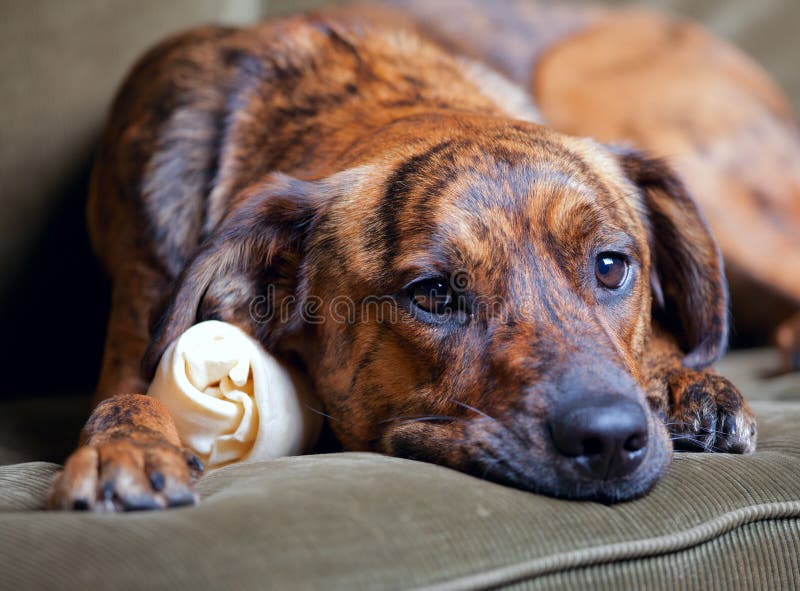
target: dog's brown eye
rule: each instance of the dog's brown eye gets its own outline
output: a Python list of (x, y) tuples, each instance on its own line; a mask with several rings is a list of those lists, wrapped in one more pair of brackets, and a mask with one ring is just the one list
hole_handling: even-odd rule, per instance
[(442, 314), (447, 311), (453, 300), (453, 292), (449, 282), (443, 279), (427, 279), (415, 283), (409, 288), (410, 296), (415, 305), (428, 312), (436, 314)]
[(595, 270), (595, 274), (599, 282), (608, 289), (618, 289), (624, 284), (627, 278), (629, 266), (627, 262), (621, 255), (614, 253), (602, 253), (596, 258)]

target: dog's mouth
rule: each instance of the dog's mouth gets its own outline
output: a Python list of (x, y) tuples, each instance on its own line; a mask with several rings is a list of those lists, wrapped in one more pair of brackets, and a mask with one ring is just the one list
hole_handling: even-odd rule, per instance
[(672, 450), (663, 422), (651, 413), (647, 414), (646, 444), (631, 451), (622, 447), (619, 457), (601, 458), (595, 448), (569, 456), (556, 445), (546, 421), (529, 420), (522, 426), (519, 422), (498, 420), (487, 416), (452, 419), (409, 420), (390, 426), (383, 435), (383, 451), (387, 454), (446, 466), (486, 480), (527, 491), (559, 498), (613, 503), (637, 498), (651, 490), (664, 474), (671, 460)]

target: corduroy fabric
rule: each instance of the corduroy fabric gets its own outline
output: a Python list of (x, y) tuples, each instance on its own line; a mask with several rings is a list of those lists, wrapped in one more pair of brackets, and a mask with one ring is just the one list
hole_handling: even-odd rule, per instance
[(55, 464), (37, 463), (0, 467), (0, 588), (84, 589), (93, 584), (116, 590), (149, 587), (196, 590), (221, 588), (338, 589), (482, 589), (510, 585), (538, 589), (577, 587), (620, 589), (669, 589), (792, 588), (798, 584), (797, 541), (800, 501), (800, 404), (759, 403), (760, 435), (759, 452), (749, 457), (716, 454), (679, 454), (664, 481), (643, 499), (611, 506), (546, 498), (493, 484), (436, 466), (370, 454), (352, 453), (302, 457), (230, 466), (210, 473), (200, 481), (201, 505), (157, 514), (100, 515), (19, 511), (42, 505)]
[(800, 566), (797, 561), (800, 554), (800, 519), (773, 519), (744, 525), (702, 544), (676, 552), (658, 554), (652, 557), (626, 561), (616, 561), (592, 567), (567, 569), (537, 578), (527, 578), (521, 583), (502, 587), (509, 590), (527, 590), (534, 591), (572, 589), (591, 589), (595, 591), (616, 591), (652, 589), (722, 591), (738, 591), (793, 590), (800, 588)]

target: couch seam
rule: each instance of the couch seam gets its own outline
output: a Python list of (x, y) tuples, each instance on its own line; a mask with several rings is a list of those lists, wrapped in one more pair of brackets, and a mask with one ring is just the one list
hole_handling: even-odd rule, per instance
[(688, 529), (659, 536), (626, 541), (553, 554), (458, 577), (448, 580), (416, 588), (428, 591), (455, 591), (494, 588), (559, 572), (599, 565), (657, 556), (685, 550), (705, 543), (747, 525), (757, 522), (800, 517), (800, 501), (787, 501), (747, 506), (730, 511)]

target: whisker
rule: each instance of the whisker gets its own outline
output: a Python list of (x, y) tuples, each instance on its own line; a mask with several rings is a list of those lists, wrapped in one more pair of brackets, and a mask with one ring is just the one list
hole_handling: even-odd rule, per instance
[(694, 438), (700, 435), (705, 436), (715, 435), (713, 436), (723, 436), (727, 434), (723, 431), (715, 430), (707, 430), (697, 433), (676, 433), (671, 435), (672, 439), (679, 438)]
[(696, 436), (690, 435), (685, 435), (683, 436), (679, 436), (671, 437), (671, 441), (692, 441), (697, 443), (703, 445), (702, 440), (697, 438)]
[(313, 407), (306, 403), (304, 403), (304, 406), (308, 409), (315, 413), (327, 418), (332, 421), (338, 421), (335, 418), (325, 413), (320, 410)]
[(410, 418), (401, 422), (404, 424), (416, 422), (437, 421), (452, 421), (453, 419), (452, 417), (436, 416), (430, 416), (426, 417)]
[(449, 401), (457, 405), (472, 411), (481, 416), (495, 422), (502, 432), (507, 433), (520, 444), (523, 449), (527, 449), (530, 443), (530, 440), (524, 436), (524, 434), (519, 433), (514, 425), (507, 425), (496, 418), (491, 416), (485, 412), (466, 403), (450, 398)]
[(491, 420), (499, 422), (495, 418), (480, 410), (468, 404), (451, 398), (449, 401), (457, 405), (472, 411), (482, 416)]
[(708, 443), (696, 438), (694, 435), (679, 435), (670, 437), (672, 442), (676, 442), (687, 441), (693, 443), (699, 447), (702, 452), (725, 452), (724, 448), (711, 444), (710, 446)]
[(382, 424), (395, 421), (412, 422), (437, 421), (452, 421), (456, 417), (441, 415), (423, 415), (419, 416), (409, 415), (400, 415), (379, 421), (379, 424)]

